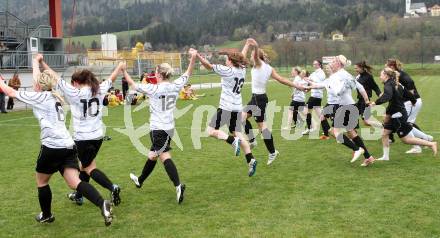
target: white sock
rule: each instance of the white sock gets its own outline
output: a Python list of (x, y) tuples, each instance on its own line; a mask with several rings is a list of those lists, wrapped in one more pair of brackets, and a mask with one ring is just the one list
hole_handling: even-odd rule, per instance
[(432, 137), (417, 129), (418, 128), (413, 128), (413, 130), (411, 131), (414, 136), (421, 139), (429, 141), (432, 140)]
[(383, 147), (383, 154), (382, 158), (387, 159), (389, 159), (390, 147)]

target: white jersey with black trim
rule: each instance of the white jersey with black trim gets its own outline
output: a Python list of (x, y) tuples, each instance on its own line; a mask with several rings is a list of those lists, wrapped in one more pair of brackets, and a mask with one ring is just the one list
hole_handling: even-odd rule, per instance
[[(306, 92), (298, 89), (296, 88), (293, 89), (293, 94), (292, 98), (294, 101), (301, 102), (305, 102), (306, 98)], [(304, 80), (299, 76), (296, 76), (293, 81), (295, 84), (299, 85), (304, 86), (304, 87), (308, 85), (308, 82)]]
[(63, 79), (60, 79), (57, 86), (59, 91), (61, 91), (70, 105), (73, 118), (74, 135), (73, 137), (75, 141), (95, 140), (103, 138), (104, 134), (104, 125), (102, 121), (102, 117), (103, 101), (108, 91), (112, 86), (112, 80), (106, 80), (101, 83), (99, 90), (95, 96), (92, 95), (91, 88), (87, 86), (79, 89), (74, 87)]
[(183, 88), (188, 81), (189, 77), (186, 73), (179, 78), (171, 82), (164, 82), (157, 84), (136, 84), (135, 90), (148, 96), (150, 105), (149, 107), (150, 111), (150, 130), (173, 130), (175, 127), (174, 115), (174, 111), (176, 107), (176, 103), (178, 99), (179, 93)]
[(70, 148), (74, 147), (74, 142), (65, 125), (65, 117), (63, 108), (61, 103), (53, 96), (51, 92), (31, 92), (19, 91), (15, 94), (17, 99), (32, 106), (34, 115), (37, 119), (41, 128), (40, 138), (41, 144), (47, 147), (55, 149)]
[(330, 77), (339, 82), (337, 85), (340, 87), (336, 89), (337, 94), (339, 97), (339, 105), (351, 105), (355, 104), (355, 102), (352, 95), (352, 91), (358, 89), (360, 92), (365, 91), (364, 87), (349, 73), (344, 69), (341, 69), (335, 73)]
[[(318, 69), (310, 75), (309, 79), (315, 83), (323, 83), (326, 78), (325, 72), (320, 68)], [(323, 89), (312, 89), (311, 92), (311, 97), (318, 98), (323, 98)]]
[(242, 99), (241, 90), (244, 84), (246, 73), (246, 68), (241, 68), (231, 67), (220, 65), (213, 65), (213, 71), (221, 76), (221, 82), (222, 90), (219, 104), (219, 108), (227, 111), (236, 112), (240, 112), (242, 109)]
[(335, 105), (339, 104), (340, 98), (340, 97), (337, 90), (341, 87), (341, 81), (336, 77), (332, 77), (331, 75), (328, 79), (324, 80), (325, 81), (321, 83), (317, 83), (317, 85), (326, 89), (327, 93), (327, 104), (331, 105)]
[(254, 66), (251, 71), (252, 81), (252, 93), (255, 94), (265, 94), (266, 92), (266, 88), (268, 81), (270, 78), (272, 74), (273, 68), (268, 64), (262, 61), (261, 62), (261, 66), (257, 68), (257, 67)]

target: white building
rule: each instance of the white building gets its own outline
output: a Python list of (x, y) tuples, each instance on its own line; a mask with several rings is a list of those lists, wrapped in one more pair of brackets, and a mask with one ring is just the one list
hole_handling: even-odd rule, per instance
[(406, 0), (406, 4), (405, 8), (406, 8), (405, 18), (414, 17), (418, 17), (422, 15), (426, 15), (428, 12), (428, 8), (427, 8), (425, 3), (424, 2), (416, 3), (412, 3), (412, 1), (410, 0)]

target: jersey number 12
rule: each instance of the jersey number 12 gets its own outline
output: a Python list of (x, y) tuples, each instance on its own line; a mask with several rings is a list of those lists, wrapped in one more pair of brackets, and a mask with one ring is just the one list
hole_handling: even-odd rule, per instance
[(234, 78), (235, 82), (235, 85), (233, 89), (233, 93), (240, 94), (244, 83), (244, 78), (238, 79), (240, 78)]

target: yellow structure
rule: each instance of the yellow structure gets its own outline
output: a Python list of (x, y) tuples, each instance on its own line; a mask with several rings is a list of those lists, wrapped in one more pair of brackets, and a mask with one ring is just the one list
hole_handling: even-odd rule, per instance
[(340, 33), (334, 33), (332, 36), (332, 40), (335, 41), (344, 41), (344, 35)]

